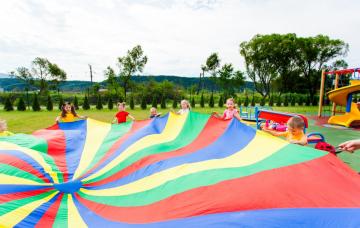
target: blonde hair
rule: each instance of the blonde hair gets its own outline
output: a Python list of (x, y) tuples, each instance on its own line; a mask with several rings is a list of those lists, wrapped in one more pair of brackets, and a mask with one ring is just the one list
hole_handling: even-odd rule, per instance
[(151, 107), (150, 110), (150, 112), (156, 111), (158, 110), (154, 107)]
[(297, 116), (295, 116), (291, 117), (287, 122), (287, 125), (292, 128), (295, 129), (304, 129), (305, 125), (304, 121), (301, 117)]
[(185, 103), (188, 109), (192, 109), (191, 108), (189, 101), (188, 101), (184, 99), (185, 100), (181, 100), (180, 104)]

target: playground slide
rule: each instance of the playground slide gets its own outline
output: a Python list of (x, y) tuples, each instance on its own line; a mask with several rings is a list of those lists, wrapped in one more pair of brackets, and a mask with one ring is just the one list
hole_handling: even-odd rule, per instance
[[(351, 80), (351, 85), (339, 88), (331, 91), (327, 93), (328, 96), (330, 100), (338, 105), (345, 106), (346, 108), (347, 104), (347, 101), (348, 95), (354, 93), (358, 91), (360, 91), (360, 80)], [(350, 127), (352, 123), (356, 121), (360, 121), (360, 112), (357, 106), (358, 105), (353, 102), (352, 101), (350, 112), (347, 112), (343, 115), (337, 116), (333, 116), (329, 118), (328, 123), (331, 124), (341, 125), (346, 127)]]

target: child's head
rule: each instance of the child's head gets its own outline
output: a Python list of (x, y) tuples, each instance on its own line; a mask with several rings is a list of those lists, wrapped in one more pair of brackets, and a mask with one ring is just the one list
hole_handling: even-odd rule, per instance
[(125, 111), (126, 107), (126, 103), (124, 102), (118, 102), (117, 105), (119, 111)]
[(69, 102), (65, 102), (62, 106), (62, 117), (65, 117), (67, 113), (73, 113), (71, 114), (76, 115), (76, 113), (74, 105), (73, 105)]
[(157, 109), (155, 107), (151, 107), (150, 110), (150, 114), (152, 115), (156, 115), (157, 113)]
[(300, 133), (303, 132), (305, 125), (304, 121), (301, 117), (295, 116), (293, 117), (292, 117), (287, 121), (287, 125), (288, 131), (289, 132), (294, 135), (295, 133), (295, 135)]
[(229, 109), (231, 109), (235, 108), (235, 103), (233, 98), (228, 98), (226, 101), (226, 107)]
[(0, 132), (6, 131), (7, 129), (7, 124), (6, 120), (0, 120)]
[(181, 103), (181, 109), (190, 109), (190, 103), (186, 100), (182, 100)]

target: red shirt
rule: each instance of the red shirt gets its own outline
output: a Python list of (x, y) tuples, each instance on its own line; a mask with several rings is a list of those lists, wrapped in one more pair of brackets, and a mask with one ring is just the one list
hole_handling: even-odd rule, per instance
[(128, 112), (124, 111), (119, 111), (116, 115), (116, 117), (118, 121), (118, 123), (121, 123), (126, 122), (126, 118), (129, 114)]

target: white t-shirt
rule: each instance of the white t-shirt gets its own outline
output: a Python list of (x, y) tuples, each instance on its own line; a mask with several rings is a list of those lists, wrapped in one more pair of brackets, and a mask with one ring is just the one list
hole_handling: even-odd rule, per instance
[(184, 114), (190, 111), (188, 110), (190, 109), (181, 109), (176, 113), (179, 114)]

